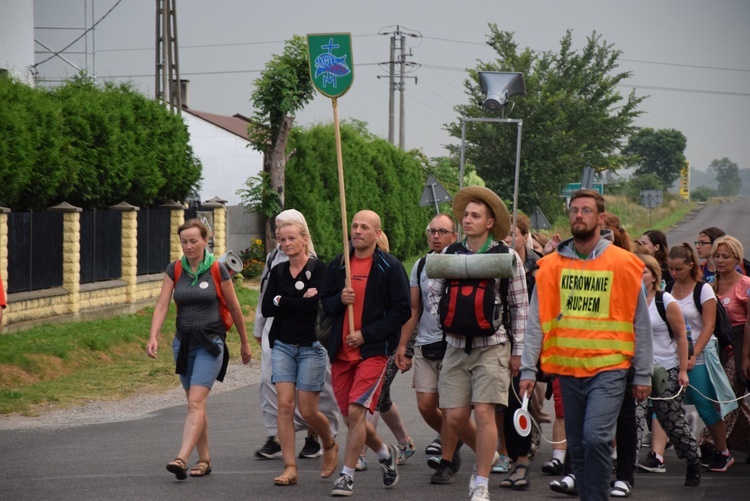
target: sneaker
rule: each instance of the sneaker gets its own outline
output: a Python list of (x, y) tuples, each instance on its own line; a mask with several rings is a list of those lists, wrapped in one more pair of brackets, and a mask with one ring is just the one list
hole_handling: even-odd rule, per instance
[(282, 454), (280, 444), (276, 440), (274, 436), (269, 436), (267, 441), (262, 448), (258, 449), (255, 453), (255, 457), (258, 459), (272, 459), (281, 458)]
[(488, 491), (487, 486), (483, 485), (478, 485), (473, 490), (471, 494), (471, 501), (490, 501), (490, 499)]
[(714, 472), (725, 472), (733, 465), (735, 461), (731, 454), (725, 455), (719, 451), (715, 451), (713, 457), (711, 460), (708, 470)]
[(435, 455), (440, 456), (442, 453), (442, 445), (440, 436), (439, 435), (425, 448), (425, 454), (430, 455)]
[(665, 473), (666, 469), (664, 463), (657, 458), (654, 452), (649, 452), (645, 461), (638, 463), (638, 467), (642, 470), (651, 472), (656, 473)]
[(667, 444), (666, 444), (664, 452), (666, 453), (667, 452), (674, 449), (674, 446), (671, 441), (668, 440)]
[(331, 492), (331, 496), (338, 497), (347, 497), (352, 496), (353, 492), (353, 479), (348, 474), (341, 473), (339, 477), (334, 484), (334, 486)]
[(453, 468), (439, 462), (435, 472), (431, 477), (430, 483), (440, 485), (446, 485), (454, 483), (455, 479), (455, 473)]
[(364, 471), (368, 469), (368, 464), (365, 456), (364, 455), (360, 455), (357, 460), (355, 467), (355, 471)]
[(552, 458), (552, 459), (543, 463), (541, 470), (543, 473), (551, 475), (560, 475), (563, 473), (564, 465), (558, 458)]
[(391, 488), (395, 486), (400, 478), (397, 469), (397, 460), (398, 452), (397, 448), (392, 445), (388, 445), (390, 455), (388, 458), (379, 460), (383, 473), (383, 484), (385, 488)]
[[(457, 450), (454, 454), (451, 463), (451, 468), (453, 471), (453, 473), (457, 473), (459, 471), (461, 464), (461, 460), (460, 451)], [(433, 456), (427, 459), (427, 463), (428, 467), (432, 469), (437, 470), (441, 463), (442, 457), (438, 456)]]
[(687, 466), (687, 470), (686, 477), (684, 485), (690, 487), (696, 487), (700, 485), (701, 479), (701, 467), (700, 463), (695, 463), (697, 464)]
[(499, 459), (495, 465), (491, 468), (491, 473), (495, 474), (496, 473), (500, 474), (509, 472), (510, 466), (510, 459), (507, 455), (499, 454)]
[(397, 463), (399, 466), (405, 464), (408, 459), (415, 454), (416, 450), (413, 440), (409, 439), (409, 441), (403, 444), (397, 445), (398, 451)]
[(298, 456), (301, 459), (311, 459), (319, 457), (322, 455), (322, 449), (318, 441), (313, 437), (309, 436), (305, 438), (305, 444)]
[[(475, 491), (476, 486), (477, 469), (476, 464), (474, 464), (472, 472), (469, 483), (469, 496), (473, 496), (473, 492)], [(491, 469), (495, 467), (500, 460), (500, 455), (496, 450), (494, 453), (493, 460), (491, 464)]]

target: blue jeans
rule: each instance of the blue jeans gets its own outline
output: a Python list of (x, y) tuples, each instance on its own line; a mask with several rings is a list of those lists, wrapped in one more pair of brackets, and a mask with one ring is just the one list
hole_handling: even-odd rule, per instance
[[(203, 386), (210, 389), (220, 372), (223, 361), (223, 352), (225, 348), (223, 340), (217, 337), (213, 342), (220, 347), (221, 351), (218, 356), (213, 356), (203, 348), (199, 346), (193, 346), (189, 348), (187, 370), (185, 375), (179, 375), (181, 383), (184, 389), (187, 390), (192, 386)], [(181, 341), (175, 336), (172, 346), (174, 358), (176, 362), (179, 353)]]
[(618, 415), (622, 404), (626, 385), (627, 370), (602, 371), (593, 377), (577, 378), (569, 376), (559, 376), (565, 414), (565, 429), (572, 466), (581, 501), (604, 501), (609, 500), (611, 469), (612, 469), (611, 446), (614, 438)]
[(327, 357), (327, 352), (320, 342), (315, 341), (312, 346), (300, 346), (287, 344), (276, 340), (272, 349), (271, 361), (272, 367), (272, 383), (285, 382), (295, 383), (297, 390), (312, 392), (321, 392), (324, 386)]

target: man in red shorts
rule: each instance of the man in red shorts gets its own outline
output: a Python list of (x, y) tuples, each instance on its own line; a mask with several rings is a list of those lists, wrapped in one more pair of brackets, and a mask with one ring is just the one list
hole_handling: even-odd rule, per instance
[[(373, 412), (377, 404), (388, 359), (397, 346), (401, 327), (410, 317), (410, 294), (408, 278), (402, 264), (393, 256), (380, 250), (375, 243), (381, 232), (381, 218), (373, 211), (363, 210), (354, 215), (351, 227), (352, 248), (350, 254), (352, 288), (346, 288), (344, 262), (340, 255), (331, 263), (320, 296), (325, 312), (335, 319), (327, 348), (332, 366), (332, 379), (334, 394), (348, 429), (344, 465), (332, 491), (332, 496), (351, 496), (353, 492), (353, 479), (357, 458), (365, 444), (378, 454), (383, 472), (383, 483), (386, 488), (392, 488), (399, 479), (396, 465), (397, 451), (394, 446), (385, 444), (377, 434), (374, 426), (365, 419), (367, 411)], [(348, 304), (353, 306), (354, 332), (350, 332)]]

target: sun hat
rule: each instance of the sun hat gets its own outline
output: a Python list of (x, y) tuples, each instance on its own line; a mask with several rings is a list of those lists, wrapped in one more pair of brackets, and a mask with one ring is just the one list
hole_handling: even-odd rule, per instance
[(314, 249), (312, 238), (308, 225), (304, 216), (302, 213), (295, 209), (288, 209), (279, 213), (275, 218), (276, 222), (279, 223), (285, 221), (297, 221), (303, 225), (308, 235), (309, 235), (307, 248), (309, 255), (316, 257), (317, 255)]
[(452, 207), (454, 216), (459, 223), (463, 219), (463, 215), (466, 207), (472, 200), (481, 200), (491, 209), (494, 214), (494, 224), (490, 231), (494, 239), (498, 241), (504, 240), (510, 232), (510, 216), (503, 201), (492, 191), (486, 187), (478, 186), (468, 186), (459, 191), (454, 198)]

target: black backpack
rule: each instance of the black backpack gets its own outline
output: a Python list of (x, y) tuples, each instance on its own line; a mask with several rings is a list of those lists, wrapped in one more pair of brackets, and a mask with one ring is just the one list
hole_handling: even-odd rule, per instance
[[(667, 319), (665, 306), (664, 304), (663, 297), (664, 291), (656, 291), (654, 300), (657, 311), (667, 327), (670, 338), (674, 341), (674, 333)], [(693, 357), (694, 353), (694, 348), (691, 337), (687, 335), (688, 349), (688, 358)]]
[[(497, 302), (495, 294), (495, 279), (446, 279), (444, 290), (439, 303), (439, 314), (441, 327), (445, 333), (465, 337), (466, 341), (465, 353), (470, 353), (473, 345), (473, 337), (488, 337), (494, 334), (501, 325), (509, 329), (509, 311), (507, 305), (507, 299), (509, 284), (509, 279), (500, 279), (500, 303)], [(455, 243), (448, 247), (445, 254), (464, 254), (469, 253), (461, 243)], [(486, 251), (489, 253), (508, 253), (510, 249), (502, 242)]]
[[(716, 317), (713, 335), (717, 338), (720, 349), (724, 349), (732, 345), (732, 336), (731, 325), (726, 310), (717, 296), (716, 301)], [(693, 290), (693, 300), (699, 314), (702, 314), (702, 305), (700, 301), (700, 297), (703, 286), (708, 285), (704, 283), (697, 283)], [(671, 293), (674, 283), (672, 282), (666, 286), (666, 291)]]

